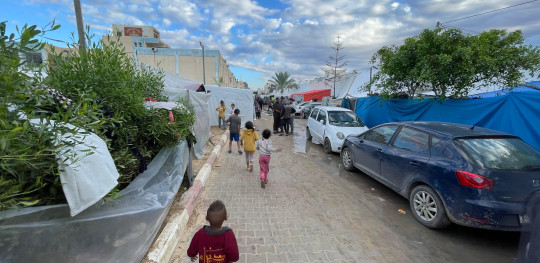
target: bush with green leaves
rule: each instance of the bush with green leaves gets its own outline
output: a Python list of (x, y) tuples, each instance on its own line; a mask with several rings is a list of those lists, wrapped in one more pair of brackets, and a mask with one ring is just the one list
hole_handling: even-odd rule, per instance
[[(119, 187), (114, 192), (128, 184), (138, 175), (139, 162), (129, 149), (137, 147), (148, 163), (161, 148), (176, 145), (179, 139), (194, 139), (190, 129), (194, 122), (194, 111), (182, 102), (183, 107), (174, 108), (175, 122), (169, 120), (168, 111), (146, 107), (143, 100), (147, 97), (162, 100), (167, 100), (162, 94), (163, 86), (163, 73), (136, 67), (118, 42), (112, 41), (106, 45), (101, 41), (92, 44), (87, 34), (90, 50), (80, 53), (75, 49), (50, 56), (47, 68), (48, 77), (42, 82), (39, 76), (40, 69), (30, 74), (25, 74), (25, 54), (34, 54), (45, 47), (34, 38), (48, 31), (57, 29), (60, 25), (49, 24), (47, 29), (39, 30), (34, 26), (24, 26), (16, 39), (14, 35), (6, 36), (6, 22), (1, 22), (0, 30), (0, 119), (0, 210), (37, 205), (65, 203), (61, 186), (56, 158), (70, 158), (68, 153), (59, 150), (70, 146), (56, 140), (62, 133), (80, 133), (81, 129), (70, 129), (62, 124), (69, 123), (86, 131), (98, 134), (107, 144), (120, 174)], [(64, 101), (60, 102), (40, 87), (42, 83), (60, 92), (72, 101), (69, 105)], [(31, 125), (28, 119), (38, 119), (46, 125)]]

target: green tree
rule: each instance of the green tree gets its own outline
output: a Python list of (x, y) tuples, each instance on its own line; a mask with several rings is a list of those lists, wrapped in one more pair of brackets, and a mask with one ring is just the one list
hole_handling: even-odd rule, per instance
[(292, 89), (298, 89), (298, 85), (294, 79), (290, 78), (291, 77), (289, 73), (287, 72), (276, 72), (274, 76), (269, 81), (272, 85), (270, 88), (271, 92), (276, 90), (281, 92), (279, 93), (283, 93), (283, 92), (286, 88), (288, 91)]
[(397, 46), (383, 47), (372, 56), (371, 63), (378, 63), (379, 70), (369, 85), (374, 85), (380, 89), (382, 97), (391, 97), (401, 92), (405, 92), (411, 97), (416, 95), (420, 91), (433, 91), (438, 99), (453, 98), (462, 98), (468, 95), (470, 91), (488, 86), (499, 86), (503, 88), (520, 84), (527, 72), (532, 78), (540, 70), (540, 50), (536, 47), (524, 45), (524, 39), (520, 30), (508, 33), (504, 30), (492, 30), (473, 36), (464, 34), (458, 29), (443, 30), (439, 28), (432, 30), (427, 29), (417, 36), (405, 40), (403, 45)]

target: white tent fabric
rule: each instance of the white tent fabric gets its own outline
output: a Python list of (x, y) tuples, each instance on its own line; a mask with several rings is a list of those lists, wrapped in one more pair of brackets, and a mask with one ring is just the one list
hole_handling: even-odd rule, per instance
[(200, 92), (196, 92), (192, 90), (186, 89), (184, 85), (189, 85), (192, 87), (198, 87), (202, 83), (172, 74), (166, 74), (164, 81), (164, 93), (168, 96), (169, 100), (176, 101), (180, 98), (185, 99), (189, 105), (193, 106), (195, 111), (195, 122), (193, 126), (193, 132), (196, 138), (197, 142), (194, 146), (195, 157), (199, 158), (203, 157), (206, 146), (210, 136), (209, 108), (208, 104), (211, 95)]
[(214, 85), (207, 85), (206, 88), (210, 93), (210, 100), (208, 104), (208, 108), (210, 113), (210, 126), (218, 126), (218, 114), (216, 109), (219, 105), (221, 100), (223, 100), (227, 109), (225, 118), (228, 118), (229, 112), (231, 108), (231, 104), (234, 103), (236, 108), (240, 110), (239, 116), (241, 117), (242, 121), (241, 127), (244, 127), (244, 124), (248, 121), (253, 121), (255, 116), (254, 103), (254, 95), (252, 90), (248, 89), (242, 89), (226, 87), (221, 87)]
[(204, 85), (202, 83), (197, 81), (167, 72), (165, 72), (164, 82), (164, 86), (167, 87), (172, 87), (176, 88), (181, 87), (181, 89), (191, 90), (195, 91), (202, 85)]
[[(335, 94), (336, 98), (353, 97), (358, 97), (362, 94), (357, 90), (361, 85), (358, 80), (357, 74), (351, 74), (336, 82)], [(283, 96), (290, 97), (291, 94), (308, 91), (314, 90), (331, 89), (331, 94), (334, 94), (333, 82), (329, 81), (321, 81), (319, 82), (307, 83), (299, 85), (299, 89), (287, 91), (286, 89), (283, 93), (272, 93), (272, 95), (279, 97)]]

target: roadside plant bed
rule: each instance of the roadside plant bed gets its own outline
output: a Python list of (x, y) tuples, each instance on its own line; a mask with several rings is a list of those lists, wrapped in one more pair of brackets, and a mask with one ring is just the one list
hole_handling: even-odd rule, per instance
[[(179, 102), (182, 107), (173, 108), (174, 122), (169, 117), (169, 111), (149, 108), (144, 103), (145, 98), (166, 101), (166, 97), (162, 95), (163, 85), (163, 73), (136, 66), (119, 43), (112, 40), (107, 44), (91, 41), (92, 37), (87, 33), (88, 51), (81, 53), (74, 49), (50, 56), (47, 65), (32, 65), (30, 58), (46, 46), (35, 38), (60, 27), (53, 22), (39, 31), (36, 26), (24, 26), (19, 30), (19, 36), (6, 35), (6, 22), (0, 22), (0, 135), (0, 211), (35, 206), (62, 204), (66, 202), (59, 177), (57, 157), (78, 161), (67, 148), (74, 142), (60, 142), (56, 140), (60, 134), (92, 132), (105, 141), (119, 173), (118, 186), (110, 192), (108, 196), (116, 196), (118, 192), (130, 184), (144, 169), (146, 164), (163, 148), (174, 147), (182, 140), (194, 141), (191, 128), (194, 122), (194, 113), (187, 103)], [(48, 128), (32, 125), (32, 119), (48, 124)], [(42, 69), (48, 74), (44, 79), (41, 75)], [(78, 129), (65, 127), (66, 122)], [(87, 154), (93, 154), (90, 147)]]

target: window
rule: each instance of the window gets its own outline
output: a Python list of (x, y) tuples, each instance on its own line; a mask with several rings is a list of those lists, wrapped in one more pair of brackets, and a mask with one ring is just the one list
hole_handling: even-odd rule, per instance
[(363, 127), (365, 126), (361, 119), (354, 113), (350, 111), (329, 111), (328, 114), (329, 119), (329, 123), (335, 126), (354, 127)]
[(311, 113), (310, 118), (316, 119), (317, 115), (319, 110), (318, 109), (314, 109)]
[(326, 122), (326, 112), (323, 110), (319, 110), (318, 117), (317, 116), (317, 121), (319, 121), (323, 120), (324, 125)]
[(410, 150), (416, 152), (421, 152), (425, 151), (429, 149), (429, 134), (424, 132), (406, 127), (403, 127), (397, 136), (393, 144), (393, 146), (403, 149)]
[(370, 141), (376, 142), (384, 144), (388, 144), (394, 133), (398, 127), (399, 126), (393, 125), (388, 125), (380, 127), (371, 130), (365, 133), (365, 135), (364, 139)]
[(491, 138), (470, 138), (458, 139), (455, 141), (458, 147), (462, 151), (465, 158), (474, 165), (483, 169), (504, 170), (523, 170), (527, 171), (534, 170), (540, 170), (540, 153), (519, 138), (510, 137), (508, 138)]
[(437, 144), (441, 142), (442, 141), (441, 139), (437, 137), (432, 135), (432, 144), (431, 144), (432, 146)]

